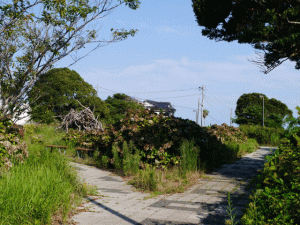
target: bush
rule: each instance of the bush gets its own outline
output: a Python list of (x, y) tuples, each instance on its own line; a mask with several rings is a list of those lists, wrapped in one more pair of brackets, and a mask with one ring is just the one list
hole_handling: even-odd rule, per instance
[(253, 125), (243, 125), (239, 127), (241, 130), (247, 137), (255, 139), (260, 145), (274, 146), (278, 146), (280, 139), (284, 137), (284, 128), (277, 128), (265, 127)]
[(267, 164), (266, 162), (262, 174), (255, 178), (253, 182), (256, 183), (256, 191), (252, 197), (251, 195), (252, 202), (248, 205), (247, 210), (242, 219), (243, 224), (300, 224), (300, 160), (300, 137), (294, 134), (293, 134), (288, 138), (282, 139), (278, 149), (273, 157), (269, 157)]
[(25, 142), (22, 142), (20, 138), (24, 136), (24, 131), (21, 126), (20, 128), (18, 125), (13, 125), (13, 124), (10, 117), (0, 115), (0, 175), (5, 171), (9, 170), (14, 164), (17, 164), (25, 162), (24, 161), (28, 156), (27, 146)]
[[(138, 151), (141, 158), (140, 166), (143, 168), (147, 164), (160, 168), (177, 165), (180, 163), (182, 153), (180, 148), (182, 140), (185, 139), (192, 142), (201, 149), (199, 155), (201, 162), (201, 166), (208, 170), (215, 167), (237, 158), (240, 147), (236, 145), (243, 144), (248, 145), (247, 137), (241, 132), (239, 128), (231, 127), (224, 124), (220, 126), (214, 125), (208, 128), (202, 127), (190, 120), (172, 117), (165, 117), (162, 115), (151, 114), (148, 110), (140, 111), (129, 111), (124, 119), (113, 125), (107, 126), (103, 132), (98, 132), (94, 131), (87, 133), (72, 131), (64, 137), (65, 141), (78, 146), (84, 143), (91, 143), (92, 147), (100, 150), (99, 159), (101, 165), (103, 156), (108, 157), (112, 166), (119, 169), (123, 166), (117, 161), (125, 156), (122, 153), (122, 146), (125, 141), (128, 143), (132, 142), (135, 147), (132, 151), (133, 156)], [(236, 151), (231, 149), (234, 144)]]

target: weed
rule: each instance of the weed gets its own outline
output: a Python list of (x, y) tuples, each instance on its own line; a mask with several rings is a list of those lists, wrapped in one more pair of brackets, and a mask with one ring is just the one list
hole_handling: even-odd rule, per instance
[(134, 149), (134, 147), (131, 141), (129, 144), (129, 146), (128, 147), (126, 140), (123, 144), (123, 149), (122, 147), (123, 153), (123, 170), (125, 175), (128, 176), (137, 174), (139, 170), (139, 165), (141, 157), (138, 151), (136, 150), (134, 154), (133, 155)]
[[(71, 209), (74, 202), (79, 201), (79, 197), (87, 194), (89, 188), (77, 182), (77, 177), (75, 172), (64, 157), (57, 153), (51, 153), (45, 152), (41, 157), (32, 154), (25, 163), (17, 166), (3, 176), (0, 181), (0, 224), (50, 224), (52, 216), (59, 211), (61, 212), (63, 220), (65, 220), (68, 213)], [(73, 201), (70, 196), (74, 196)]]
[(183, 140), (180, 147), (181, 155), (181, 161), (180, 166), (182, 173), (183, 176), (185, 176), (187, 172), (192, 171), (194, 172), (197, 171), (197, 166), (198, 158), (200, 150), (199, 148), (194, 146), (194, 141)]
[(235, 222), (236, 213), (234, 213), (235, 208), (233, 208), (231, 199), (230, 198), (230, 192), (228, 192), (228, 206), (226, 211), (228, 215), (230, 218), (230, 219), (225, 221), (225, 225), (234, 225), (238, 224), (238, 221)]

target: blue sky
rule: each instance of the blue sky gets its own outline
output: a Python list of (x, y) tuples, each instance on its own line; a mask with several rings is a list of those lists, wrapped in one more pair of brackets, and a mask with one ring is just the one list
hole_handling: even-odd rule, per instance
[[(91, 84), (96, 88), (98, 84), (99, 97), (104, 100), (115, 92), (124, 93), (137, 98), (168, 102), (175, 106), (176, 110), (175, 116), (195, 120), (196, 115), (192, 110), (197, 108), (198, 98), (202, 96), (197, 88), (203, 85), (205, 86), (204, 108), (210, 112), (204, 124), (229, 124), (231, 108), (234, 114), (237, 99), (243, 94), (256, 92), (265, 94), (269, 98), (276, 98), (284, 103), (297, 115), (295, 108), (299, 103), (300, 71), (295, 70), (293, 63), (287, 62), (267, 75), (263, 74), (258, 67), (248, 60), (256, 58), (255, 51), (250, 45), (222, 42), (216, 42), (201, 35), (201, 29), (198, 25), (190, 1), (171, 0), (165, 1), (157, 0), (147, 1), (141, 0), (141, 7), (134, 11), (122, 5), (104, 19), (97, 21), (97, 25), (101, 26), (99, 38), (110, 38), (110, 28), (138, 29), (139, 31), (134, 37), (130, 37), (125, 41), (110, 44), (93, 52), (87, 57), (70, 67), (81, 75), (85, 81)], [(56, 67), (64, 67), (69, 65), (70, 59), (65, 59), (56, 64)], [(182, 90), (193, 89), (186, 91), (162, 92), (159, 91)]]

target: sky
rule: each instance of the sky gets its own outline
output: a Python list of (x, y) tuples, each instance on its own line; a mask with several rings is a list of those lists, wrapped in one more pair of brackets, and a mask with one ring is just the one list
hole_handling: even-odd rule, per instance
[[(269, 98), (274, 98), (286, 104), (293, 111), (295, 118), (297, 115), (296, 106), (300, 106), (299, 101), (300, 71), (294, 69), (294, 63), (286, 62), (268, 74), (263, 74), (257, 66), (248, 60), (256, 60), (256, 52), (250, 45), (233, 42), (217, 42), (201, 35), (201, 27), (197, 24), (191, 1), (169, 0), (155, 0), (147, 1), (141, 0), (140, 8), (133, 10), (121, 5), (108, 16), (96, 22), (101, 27), (98, 38), (110, 39), (110, 28), (138, 29), (137, 35), (117, 43), (112, 43), (93, 52), (69, 68), (78, 72), (84, 80), (92, 85), (98, 92), (98, 96), (103, 100), (115, 93), (123, 93), (141, 100), (151, 100), (171, 103), (176, 110), (175, 116), (195, 121), (199, 97), (202, 102), (202, 93), (198, 88), (204, 86), (204, 108), (210, 112), (205, 121), (205, 125), (215, 124), (230, 123), (230, 115), (235, 116), (236, 103), (239, 97), (246, 93), (263, 93)], [(55, 67), (66, 67), (72, 62), (69, 57), (57, 63)], [(90, 46), (86, 46), (85, 52), (89, 50)], [(84, 54), (84, 51), (78, 54)]]

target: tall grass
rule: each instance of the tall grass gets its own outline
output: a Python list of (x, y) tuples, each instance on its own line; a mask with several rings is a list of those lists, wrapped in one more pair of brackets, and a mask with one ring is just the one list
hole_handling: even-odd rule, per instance
[[(139, 165), (141, 158), (140, 154), (139, 153), (134, 147), (132, 142), (129, 143), (129, 147), (126, 141), (123, 144), (123, 149), (122, 147), (123, 153), (123, 158), (124, 156), (123, 163), (123, 171), (126, 176), (137, 174), (139, 170)], [(134, 151), (135, 149), (135, 153)]]
[(37, 125), (31, 124), (29, 124), (24, 126), (25, 130), (25, 134), (24, 141), (27, 143), (30, 154), (34, 154), (41, 155), (41, 153), (43, 153), (45, 149), (45, 145), (55, 144), (59, 144), (62, 138), (65, 134), (64, 132), (56, 129), (55, 126), (42, 124)]
[[(180, 147), (181, 153), (181, 157), (180, 164), (176, 166), (171, 167), (167, 167), (163, 169), (158, 169), (154, 166), (146, 165), (145, 169), (141, 170), (131, 176), (129, 183), (140, 189), (153, 192), (159, 194), (165, 194), (169, 193), (182, 192), (188, 187), (196, 183), (200, 176), (200, 171), (197, 171), (198, 159), (200, 149), (194, 145), (194, 141), (183, 140)], [(124, 145), (123, 147), (123, 155), (124, 153)], [(129, 163), (128, 162), (123, 164), (125, 165)], [(126, 150), (126, 144), (125, 147)]]
[(112, 146), (113, 159), (113, 163), (115, 168), (116, 169), (120, 171), (122, 170), (122, 160), (119, 155), (120, 150), (118, 146), (118, 143), (114, 143)]
[(163, 169), (157, 169), (148, 165), (144, 170), (139, 170), (139, 172), (133, 176), (130, 177), (129, 184), (133, 185), (137, 188), (142, 190), (151, 192), (155, 194), (170, 194), (174, 193), (183, 192), (189, 187), (197, 183), (198, 179), (203, 175), (199, 171), (195, 172), (188, 172), (183, 176), (181, 170), (179, 166), (175, 166), (171, 168)]
[(15, 224), (51, 224), (52, 216), (58, 213), (61, 217), (64, 222), (67, 215), (74, 203), (79, 200), (79, 197), (87, 194), (88, 189), (83, 185), (78, 182), (75, 171), (71, 166), (67, 164), (67, 160), (60, 154), (45, 152), (40, 157), (32, 153), (25, 163), (13, 168), (0, 179), (0, 224), (6, 225)]
[(198, 158), (200, 150), (199, 148), (194, 146), (194, 141), (183, 140), (183, 141), (180, 147), (181, 155), (181, 160), (180, 167), (183, 175), (185, 175), (187, 172), (192, 171), (194, 172), (198, 170), (197, 169)]

